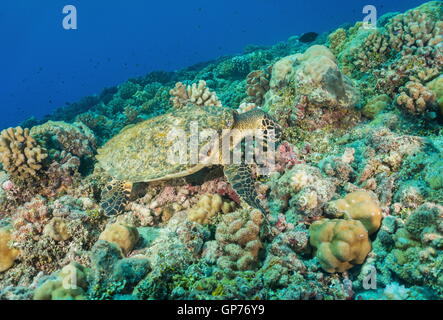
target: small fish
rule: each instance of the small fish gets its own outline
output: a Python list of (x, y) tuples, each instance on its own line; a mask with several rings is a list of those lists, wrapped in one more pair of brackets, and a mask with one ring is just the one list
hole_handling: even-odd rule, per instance
[(307, 43), (313, 42), (318, 36), (319, 34), (315, 32), (306, 32), (308, 33), (304, 33), (299, 39), (300, 42)]

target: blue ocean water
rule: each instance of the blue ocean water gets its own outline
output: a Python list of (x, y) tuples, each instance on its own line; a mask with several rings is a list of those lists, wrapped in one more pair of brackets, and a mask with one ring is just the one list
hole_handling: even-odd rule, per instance
[[(388, 12), (404, 11), (425, 2), (421, 0), (372, 0), (309, 1), (293, 0), (156, 1), (142, 0), (117, 1), (58, 0), (42, 1), (20, 0), (7, 0), (0, 3), (0, 36), (1, 40), (0, 61), (0, 129), (17, 124), (32, 116), (39, 118), (70, 102), (74, 102), (87, 95), (98, 93), (105, 87), (119, 84), (129, 78), (143, 75), (154, 70), (171, 71), (224, 55), (240, 53), (247, 44), (269, 45), (285, 40), (289, 37), (311, 31), (320, 32), (329, 31), (346, 22), (352, 23), (363, 18), (362, 8), (368, 4), (376, 6), (379, 16)], [(77, 8), (78, 20), (78, 30), (65, 30), (62, 26), (63, 15), (62, 10), (65, 5), (73, 5)]]

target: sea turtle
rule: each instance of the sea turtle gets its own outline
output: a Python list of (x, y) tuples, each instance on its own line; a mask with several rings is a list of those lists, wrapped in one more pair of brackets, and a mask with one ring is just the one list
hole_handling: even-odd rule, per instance
[[(214, 139), (210, 148), (204, 149), (206, 153), (206, 159), (221, 159), (220, 153), (214, 152), (215, 141), (220, 142), (228, 134), (248, 131), (247, 129), (261, 129), (264, 135), (263, 144), (265, 148), (271, 136), (277, 141), (281, 132), (276, 122), (265, 112), (259, 109), (254, 109), (241, 114), (230, 108), (210, 106), (202, 107), (189, 106), (146, 120), (133, 126), (124, 129), (98, 150), (97, 158), (101, 166), (114, 180), (102, 189), (101, 206), (108, 216), (119, 214), (123, 211), (128, 201), (133, 183), (148, 182), (172, 179), (187, 176), (196, 172), (214, 162), (196, 161), (171, 161), (172, 150), (177, 146), (177, 140), (171, 139), (171, 135), (176, 137), (181, 146), (194, 143), (194, 147), (203, 147), (204, 143), (195, 137), (196, 131), (203, 132), (207, 131), (217, 133), (218, 138)], [(251, 206), (264, 211), (257, 196), (251, 172), (250, 164), (243, 163), (231, 164), (220, 161), (228, 181), (241, 199)], [(202, 150), (186, 152), (186, 155), (194, 155)], [(208, 146), (208, 140), (204, 141)]]

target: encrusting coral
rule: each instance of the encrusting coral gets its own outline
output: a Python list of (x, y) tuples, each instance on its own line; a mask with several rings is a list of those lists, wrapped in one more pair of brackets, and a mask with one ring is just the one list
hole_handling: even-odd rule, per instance
[(236, 205), (233, 201), (227, 201), (223, 199), (220, 195), (216, 194), (207, 194), (202, 196), (199, 200), (192, 208), (188, 210), (188, 219), (192, 221), (197, 222), (201, 224), (209, 224), (214, 217), (219, 213), (226, 214), (233, 211)]
[(43, 166), (43, 162), (47, 157), (46, 151), (40, 147), (32, 136), (30, 136), (30, 132), (28, 128), (16, 127), (18, 128), (10, 128), (2, 131), (0, 135), (0, 158), (4, 168), (10, 175), (18, 179), (23, 180), (30, 178), (34, 178)]
[(220, 223), (217, 227), (215, 238), (222, 252), (222, 256), (217, 260), (217, 264), (222, 268), (227, 268), (235, 270), (245, 270), (253, 268), (257, 262), (259, 252), (263, 245), (259, 236), (260, 232), (260, 228), (263, 222), (263, 216), (261, 212), (257, 210), (250, 211), (243, 209), (223, 215)]
[(65, 219), (57, 217), (53, 217), (49, 222), (44, 228), (43, 230), (43, 234), (50, 237), (56, 241), (65, 241), (71, 238), (71, 235), (68, 229), (66, 220)]
[(186, 86), (186, 85), (180, 82), (176, 83), (175, 88), (170, 90), (171, 98), (170, 100), (175, 108), (181, 108), (189, 104), (193, 104), (197, 106), (216, 106), (221, 107), (222, 105), (215, 92), (212, 92), (207, 88), (205, 80), (201, 80), (197, 83), (194, 83), (191, 85)]
[(316, 256), (319, 260), (321, 265), (324, 270), (331, 273), (336, 272), (343, 272), (358, 264), (362, 264), (371, 249), (371, 243), (370, 243), (367, 230), (361, 222), (357, 220), (324, 219), (315, 222), (309, 227), (310, 239), (310, 244), (316, 248)]
[(8, 228), (0, 228), (0, 272), (4, 272), (13, 266), (14, 262), (19, 254), (19, 250), (15, 249), (10, 246), (10, 242), (12, 239), (11, 232)]
[(392, 100), (388, 95), (384, 94), (382, 95), (378, 95), (370, 99), (362, 109), (362, 114), (368, 118), (373, 119), (375, 118), (375, 116), (384, 110), (386, 110), (390, 104), (391, 104)]
[(35, 300), (85, 300), (86, 296), (85, 291), (88, 285), (86, 279), (88, 270), (84, 267), (76, 263), (71, 263), (54, 274), (54, 279), (49, 279), (36, 289), (33, 298)]

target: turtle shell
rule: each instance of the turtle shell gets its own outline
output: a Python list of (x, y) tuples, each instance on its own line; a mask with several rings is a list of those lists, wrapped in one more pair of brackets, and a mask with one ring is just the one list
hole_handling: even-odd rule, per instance
[[(232, 109), (221, 107), (204, 107), (188, 106), (144, 121), (136, 125), (124, 129), (105, 144), (98, 152), (97, 158), (102, 168), (115, 179), (133, 182), (145, 182), (171, 179), (186, 176), (198, 171), (205, 166), (201, 161), (190, 161), (196, 146), (201, 147), (208, 144), (208, 140), (195, 139), (195, 133), (210, 129), (217, 132), (220, 137), (224, 129), (231, 129), (234, 123), (234, 115)], [(177, 145), (185, 145), (186, 155), (185, 161), (171, 161), (171, 153)], [(194, 145), (189, 142), (193, 141)]]

